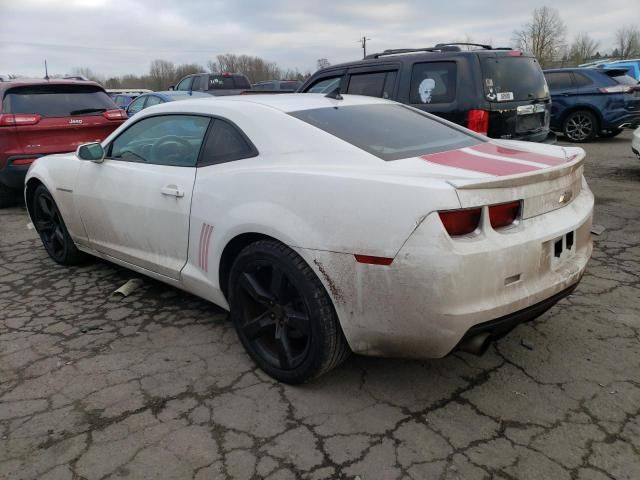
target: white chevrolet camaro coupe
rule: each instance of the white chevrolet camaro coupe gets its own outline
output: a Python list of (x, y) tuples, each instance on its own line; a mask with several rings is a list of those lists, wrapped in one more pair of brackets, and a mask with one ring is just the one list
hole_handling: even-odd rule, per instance
[(584, 150), (521, 142), (492, 140), (408, 106), (376, 98), (333, 94), (288, 94), (197, 99), (154, 106), (131, 118), (101, 143), (82, 145), (76, 152), (39, 158), (27, 173), (25, 192), (29, 213), (49, 255), (64, 266), (78, 263), (87, 252), (188, 291), (228, 310), (243, 346), (262, 369), (280, 381), (296, 384), (317, 376), (340, 364), (351, 351), (364, 355), (438, 358), (458, 349), (478, 353), (519, 323), (538, 316), (577, 286), (592, 251), (590, 235), (594, 199), (583, 177)]

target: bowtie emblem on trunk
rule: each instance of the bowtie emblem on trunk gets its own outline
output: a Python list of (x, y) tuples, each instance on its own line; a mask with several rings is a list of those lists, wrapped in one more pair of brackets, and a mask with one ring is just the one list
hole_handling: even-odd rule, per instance
[(559, 198), (559, 203), (561, 204), (568, 203), (572, 197), (572, 192), (570, 191), (566, 191), (562, 193)]

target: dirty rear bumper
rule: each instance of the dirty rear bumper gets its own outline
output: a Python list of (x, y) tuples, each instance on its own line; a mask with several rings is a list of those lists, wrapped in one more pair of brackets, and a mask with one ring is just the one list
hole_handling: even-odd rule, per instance
[[(586, 183), (579, 195), (565, 207), (523, 221), (512, 232), (483, 232), (474, 238), (453, 240), (446, 235), (437, 214), (428, 215), (403, 246), (389, 266), (356, 263), (354, 255), (313, 250), (297, 249), (320, 278), (332, 299), (347, 341), (354, 352), (365, 355), (418, 358), (441, 358), (450, 353), (469, 332), (499, 321), (505, 330), (516, 323), (539, 315), (573, 289), (584, 273), (592, 250), (590, 233), (594, 201)], [(559, 241), (567, 243), (569, 233), (573, 246), (556, 259), (553, 246)]]

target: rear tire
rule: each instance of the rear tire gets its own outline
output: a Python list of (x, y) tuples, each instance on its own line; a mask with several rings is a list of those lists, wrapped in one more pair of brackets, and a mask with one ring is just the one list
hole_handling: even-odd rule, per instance
[(602, 138), (611, 138), (615, 137), (624, 131), (622, 130), (624, 129), (612, 129), (608, 130), (604, 130), (600, 132), (598, 136)]
[(305, 261), (295, 252), (283, 244), (274, 240), (260, 240), (244, 248), (234, 261), (230, 274), (228, 291), (233, 324), (244, 347), (259, 367), (278, 381), (291, 384), (299, 384), (322, 375), (342, 363), (351, 354), (330, 298), (321, 282)]
[(595, 116), (590, 112), (586, 110), (578, 110), (570, 113), (566, 118), (563, 125), (563, 131), (564, 135), (570, 142), (579, 143), (583, 143), (588, 142), (594, 139), (598, 131), (598, 122)]
[(44, 185), (39, 185), (35, 190), (32, 199), (32, 217), (35, 228), (38, 233), (47, 252), (51, 258), (59, 264), (67, 266), (76, 265), (80, 263), (85, 259), (85, 255), (77, 249), (66, 228), (61, 214), (50, 193)]

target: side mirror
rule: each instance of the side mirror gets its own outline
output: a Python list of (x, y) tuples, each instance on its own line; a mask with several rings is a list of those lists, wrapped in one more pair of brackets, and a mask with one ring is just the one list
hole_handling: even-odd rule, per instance
[(168, 88), (168, 90), (173, 91), (175, 89), (175, 85), (170, 85)]
[(104, 162), (105, 152), (101, 144), (101, 143), (96, 142), (94, 143), (90, 143), (84, 144), (79, 146), (76, 151), (76, 155), (79, 159), (84, 160), (91, 161), (96, 163), (100, 163)]

